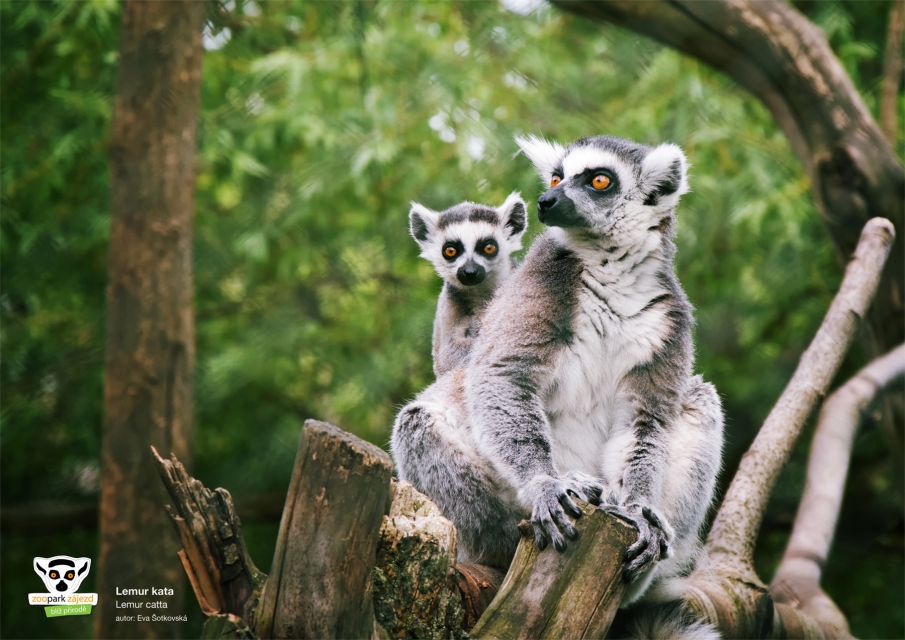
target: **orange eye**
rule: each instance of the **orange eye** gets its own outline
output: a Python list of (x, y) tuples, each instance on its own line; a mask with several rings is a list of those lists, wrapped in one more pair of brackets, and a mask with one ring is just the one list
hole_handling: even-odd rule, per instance
[(561, 177), (555, 175), (551, 178), (550, 182), (550, 186), (551, 188), (555, 187), (562, 181)]
[(456, 248), (452, 247), (453, 246), (449, 246), (444, 249), (444, 255), (448, 258), (452, 258), (456, 256), (457, 252)]
[(591, 183), (594, 189), (601, 190), (606, 189), (610, 185), (611, 181), (609, 177), (605, 175), (601, 174), (594, 177)]
[(70, 580), (74, 578), (74, 573), (70, 571), (71, 572), (67, 572), (66, 577), (66, 578)]
[(50, 573), (50, 577), (53, 579), (56, 579), (60, 576), (59, 575), (56, 571), (51, 571)]
[(493, 255), (497, 250), (497, 246), (491, 243), (489, 243), (484, 246), (483, 250), (485, 254), (489, 255)]

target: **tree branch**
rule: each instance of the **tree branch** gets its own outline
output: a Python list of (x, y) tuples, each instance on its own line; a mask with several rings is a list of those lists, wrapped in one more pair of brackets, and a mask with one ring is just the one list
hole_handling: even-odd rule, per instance
[(807, 418), (820, 398), (824, 395), (841, 363), (873, 299), (895, 232), (889, 221), (880, 218), (869, 221), (862, 233), (861, 240), (847, 269), (839, 291), (813, 341), (803, 355), (792, 378), (744, 457), (719, 510), (705, 547), (713, 563), (726, 563), (727, 568), (741, 576), (752, 575), (751, 560), (756, 538), (767, 502), (780, 473)]
[(702, 554), (692, 575), (681, 586), (681, 596), (695, 617), (713, 623), (725, 637), (850, 638), (845, 620), (828, 598), (807, 612), (798, 607), (798, 602), (782, 598), (775, 599), (752, 568), (752, 553), (767, 501), (805, 421), (820, 397), (824, 395), (848, 348), (875, 294), (894, 236), (893, 226), (885, 219), (873, 219), (866, 225), (842, 283), (818, 332), (803, 356), (795, 373), (746, 454), (719, 510)]
[(806, 483), (790, 540), (770, 589), (776, 603), (786, 603), (829, 623), (835, 628), (845, 628), (845, 619), (820, 587), (821, 569), (828, 556), (841, 505), (854, 437), (863, 414), (877, 394), (905, 373), (905, 345), (901, 345), (889, 353), (875, 360), (830, 396), (823, 405), (811, 448)]

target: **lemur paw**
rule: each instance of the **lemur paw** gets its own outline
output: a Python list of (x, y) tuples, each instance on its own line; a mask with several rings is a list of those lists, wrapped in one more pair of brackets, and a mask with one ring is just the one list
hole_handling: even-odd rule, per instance
[(670, 525), (650, 508), (636, 504), (618, 506), (606, 504), (601, 509), (631, 523), (639, 532), (638, 539), (626, 551), (624, 561), (623, 576), (625, 583), (630, 583), (637, 579), (640, 575), (653, 567), (658, 561), (669, 557), (669, 542), (673, 536), (673, 531)]
[(568, 495), (570, 488), (565, 481), (549, 476), (539, 476), (532, 480), (527, 488), (528, 494), (532, 496), (531, 502), (533, 506), (531, 521), (535, 535), (535, 542), (540, 550), (544, 550), (551, 541), (558, 551), (564, 551), (566, 546), (565, 538), (576, 540), (579, 533), (566, 514), (576, 518), (582, 515), (581, 511)]
[(595, 506), (600, 505), (602, 496), (607, 489), (605, 484), (602, 480), (578, 471), (571, 471), (561, 477), (566, 486), (566, 490), (569, 495), (576, 497)]

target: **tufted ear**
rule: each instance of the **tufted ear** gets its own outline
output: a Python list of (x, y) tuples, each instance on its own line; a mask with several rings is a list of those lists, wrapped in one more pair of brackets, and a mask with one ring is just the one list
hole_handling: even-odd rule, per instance
[(533, 135), (526, 136), (516, 136), (515, 141), (524, 155), (532, 162), (544, 183), (549, 181), (553, 172), (562, 160), (566, 149), (561, 145)]
[(431, 210), (417, 203), (412, 202), (412, 207), (409, 213), (410, 233), (416, 241), (422, 247), (429, 242), (431, 237), (436, 231), (438, 217), (438, 213)]
[(91, 560), (87, 558), (83, 558), (79, 560), (85, 560), (84, 565), (78, 570), (77, 575), (82, 578), (84, 573), (85, 575), (90, 567)]
[(505, 221), (504, 225), (508, 239), (519, 238), (525, 231), (527, 227), (527, 208), (526, 204), (518, 191), (513, 191), (507, 198), (501, 206), (497, 209), (501, 220)]
[(33, 564), (34, 562), (34, 568), (36, 572), (43, 577), (47, 577), (47, 571), (46, 567), (41, 565), (46, 564), (48, 559), (40, 557), (34, 557)]
[(687, 181), (688, 162), (681, 148), (674, 144), (661, 144), (652, 150), (644, 159), (641, 167), (640, 186), (646, 196), (644, 204), (648, 206), (669, 207), (675, 206), (680, 196), (690, 190)]

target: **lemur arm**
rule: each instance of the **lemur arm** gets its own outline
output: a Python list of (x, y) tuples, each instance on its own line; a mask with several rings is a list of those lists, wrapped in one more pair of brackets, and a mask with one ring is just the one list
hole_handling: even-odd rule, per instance
[(563, 535), (572, 538), (578, 534), (565, 512), (577, 518), (581, 512), (569, 497), (569, 493), (597, 502), (602, 486), (561, 477), (552, 459), (552, 435), (541, 397), (558, 351), (569, 344), (574, 304), (574, 285), (580, 268), (575, 257), (546, 237), (536, 241), (520, 270), (508, 280), (487, 309), (475, 344), (466, 382), (466, 399), (476, 445), (484, 457), (492, 462), (496, 470), (516, 491), (521, 504), (531, 510), (536, 540), (541, 549), (551, 542), (559, 549), (566, 547)]
[(629, 451), (620, 481), (621, 489), (614, 512), (634, 522), (639, 530), (639, 539), (627, 552), (626, 576), (629, 582), (658, 559), (668, 557), (669, 543), (674, 536), (673, 528), (666, 518), (660, 504), (660, 496), (670, 468), (670, 458), (678, 454), (669, 448), (671, 431), (675, 428), (690, 377), (691, 358), (690, 315), (682, 299), (672, 301), (674, 309), (667, 316), (670, 323), (670, 329), (661, 348), (656, 351), (650, 361), (634, 367), (623, 380), (622, 388), (633, 408), (630, 429), (635, 441)]

